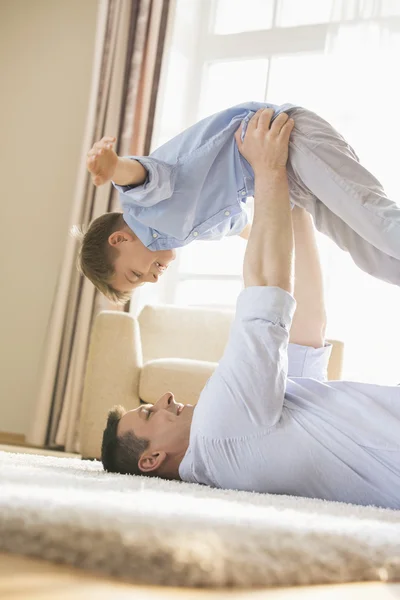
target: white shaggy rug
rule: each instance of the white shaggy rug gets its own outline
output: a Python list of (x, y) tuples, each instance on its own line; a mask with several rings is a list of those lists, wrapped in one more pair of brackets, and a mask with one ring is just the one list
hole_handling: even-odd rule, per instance
[(184, 586), (225, 586), (242, 587), (334, 583), (369, 580), (400, 580), (400, 511), (396, 511), (293, 497), (216, 490), (192, 484), (104, 473), (99, 462), (83, 461), (76, 459), (0, 452), (0, 550), (42, 558), (133, 580), (138, 583)]

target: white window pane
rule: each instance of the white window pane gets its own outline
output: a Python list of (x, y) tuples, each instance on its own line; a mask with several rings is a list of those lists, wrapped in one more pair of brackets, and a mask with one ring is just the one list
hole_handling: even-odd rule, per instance
[(215, 0), (214, 5), (213, 32), (217, 34), (229, 34), (248, 31), (267, 29), (272, 28), (273, 8), (274, 0)]
[[(332, 83), (329, 79), (329, 74), (327, 70), (327, 60), (326, 55), (322, 54), (307, 54), (288, 56), (279, 56), (271, 58), (269, 83), (267, 93), (266, 101), (273, 103), (280, 104), (288, 102), (305, 107), (316, 112), (319, 107), (325, 107), (331, 103), (332, 93)], [(338, 92), (343, 93), (342, 88), (338, 88)]]
[(200, 280), (188, 280), (179, 283), (177, 287), (175, 304), (189, 306), (205, 306), (234, 307), (238, 296), (243, 288), (243, 284), (242, 280), (224, 281)]
[[(390, 189), (395, 190), (398, 185), (398, 177), (395, 169), (397, 140), (400, 133), (400, 122), (396, 119), (392, 119), (390, 128), (382, 126), (382, 114), (372, 107), (380, 106), (383, 90), (394, 106), (398, 105), (400, 98), (399, 86), (393, 74), (396, 70), (400, 51), (400, 34), (385, 32), (384, 36), (378, 24), (365, 24), (363, 25), (346, 25), (330, 36), (326, 54), (299, 56), (274, 57), (271, 61), (270, 72), (270, 82), (267, 95), (268, 101), (279, 103), (293, 102), (316, 112), (333, 125), (349, 142), (354, 148), (364, 166), (372, 171), (381, 181), (389, 195), (396, 196)], [(366, 126), (375, 110), (374, 119), (373, 140)]]
[(335, 246), (332, 250), (329, 276), (330, 280), (329, 293), (327, 293), (327, 312), (328, 316), (327, 335), (345, 341), (345, 357), (343, 379), (393, 385), (400, 382), (400, 371), (398, 345), (398, 338), (400, 330), (400, 318), (398, 308), (400, 301), (400, 288), (386, 283), (370, 276), (358, 268), (353, 262), (348, 254)]
[(247, 101), (264, 101), (264, 97), (268, 70), (268, 59), (256, 59), (252, 60), (221, 62), (210, 63), (206, 67), (203, 89), (203, 93), (200, 104), (200, 112), (199, 119), (234, 105)]
[(301, 0), (280, 0), (277, 13), (277, 26), (286, 27), (292, 27), (296, 26), (330, 22), (331, 21), (333, 0)]
[(169, 54), (168, 73), (165, 84), (162, 111), (163, 117), (159, 126), (157, 140), (153, 139), (153, 144), (152, 151), (168, 141), (185, 128), (183, 118), (185, 114), (185, 104), (186, 98), (185, 94), (176, 94), (176, 89), (182, 89), (189, 77), (190, 73), (189, 69), (190, 65), (189, 58), (181, 52), (171, 49)]
[(276, 26), (285, 27), (290, 27), (323, 23), (343, 22), (349, 20), (355, 20), (357, 21), (374, 18), (396, 16), (400, 15), (400, 0), (300, 0), (279, 0), (276, 21)]
[(377, 17), (381, 16), (382, 17), (400, 15), (400, 4), (399, 0), (361, 0), (360, 5), (360, 16), (366, 18)]
[(236, 236), (229, 237), (217, 242), (201, 241), (190, 244), (183, 248), (180, 253), (179, 271), (182, 273), (199, 274), (214, 274), (241, 275), (243, 268), (243, 262), (246, 245), (244, 240)]

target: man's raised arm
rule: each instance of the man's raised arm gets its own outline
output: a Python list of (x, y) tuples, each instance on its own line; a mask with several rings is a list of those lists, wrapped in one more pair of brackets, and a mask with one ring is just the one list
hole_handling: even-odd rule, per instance
[[(244, 261), (244, 281), (246, 288), (239, 295), (236, 308), (236, 315), (224, 354), (216, 370), (208, 381), (198, 402), (204, 411), (212, 410), (213, 419), (207, 419), (207, 436), (222, 438), (255, 434), (258, 430), (273, 427), (281, 417), (287, 378), (287, 351), (290, 327), (296, 303), (293, 297), (293, 232), (286, 167), (290, 133), (294, 125), (283, 112), (270, 126), (273, 111), (267, 109), (255, 114), (249, 124), (242, 145), (239, 131), (235, 136), (239, 150), (252, 166), (255, 173), (255, 213)], [(213, 409), (216, 403), (219, 410)]]
[(327, 319), (324, 295), (322, 267), (320, 261), (314, 226), (312, 216), (305, 209), (295, 206), (292, 211), (292, 215), (295, 245), (295, 272), (294, 295), (297, 304), (290, 332), (290, 343), (317, 348), (324, 346), (326, 325)]
[(245, 286), (271, 286), (280, 287), (293, 295), (294, 265), (294, 250), (293, 231), (286, 166), (288, 155), (288, 142), (294, 123), (285, 113), (279, 114), (271, 125), (271, 120), (274, 112), (271, 108), (256, 112), (249, 124), (242, 144), (239, 130), (235, 136), (239, 150), (253, 168), (255, 176), (254, 217), (245, 255), (243, 273)]

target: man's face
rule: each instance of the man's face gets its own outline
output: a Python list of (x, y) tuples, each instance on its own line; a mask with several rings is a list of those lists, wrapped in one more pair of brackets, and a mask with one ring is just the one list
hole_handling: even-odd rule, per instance
[(172, 393), (167, 391), (154, 405), (148, 404), (142, 405), (136, 409), (127, 412), (119, 421), (117, 435), (121, 436), (129, 431), (133, 432), (137, 437), (149, 440), (149, 447), (143, 454), (139, 461), (139, 466), (142, 471), (151, 471), (159, 468), (166, 459), (171, 469), (177, 468), (189, 445), (190, 430), (194, 409), (193, 405), (176, 403)]
[(171, 250), (151, 251), (129, 230), (122, 229), (111, 234), (109, 238), (109, 244), (118, 250), (118, 255), (114, 262), (115, 273), (111, 282), (114, 289), (123, 292), (128, 292), (141, 285), (147, 282), (156, 283), (161, 275), (165, 272), (169, 264), (176, 258), (176, 250)]

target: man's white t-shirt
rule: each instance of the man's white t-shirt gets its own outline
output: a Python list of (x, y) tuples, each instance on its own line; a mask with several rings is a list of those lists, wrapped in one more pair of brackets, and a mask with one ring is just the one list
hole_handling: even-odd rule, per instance
[(400, 509), (400, 387), (343, 381), (326, 381), (327, 367), (331, 349), (330, 345), (317, 349), (289, 344), (289, 332), (296, 304), (292, 295), (277, 287), (249, 287), (242, 291), (238, 299), (236, 316), (224, 354), (216, 370), (203, 389), (194, 412), (190, 435), (190, 443), (179, 469), (180, 479), (220, 488), (293, 495)]

